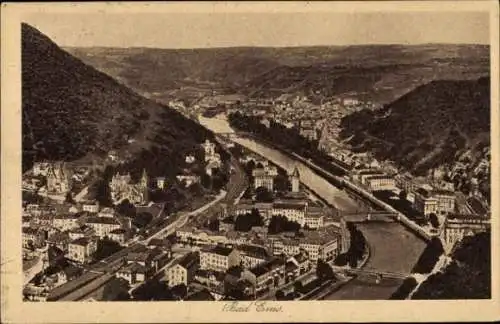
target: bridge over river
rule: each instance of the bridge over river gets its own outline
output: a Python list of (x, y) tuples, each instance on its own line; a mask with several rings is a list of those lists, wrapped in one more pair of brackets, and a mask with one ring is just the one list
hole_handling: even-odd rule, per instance
[[(398, 222), (361, 222), (356, 225), (362, 232), (370, 247), (370, 257), (365, 265), (365, 269), (372, 269), (380, 272), (404, 274), (409, 273), (425, 248), (426, 243)], [(369, 212), (355, 200), (345, 191), (334, 186), (316, 173), (304, 163), (292, 158), (285, 154), (252, 139), (232, 136), (233, 141), (263, 156), (284, 169), (290, 172), (296, 165), (301, 175), (301, 181), (325, 201), (339, 209), (342, 214), (365, 214)], [(324, 299), (388, 299), (403, 281), (398, 278), (385, 278), (379, 285), (365, 276), (359, 276), (339, 290)], [(232, 132), (227, 122), (221, 119), (200, 118), (200, 123), (217, 133), (228, 133)]]

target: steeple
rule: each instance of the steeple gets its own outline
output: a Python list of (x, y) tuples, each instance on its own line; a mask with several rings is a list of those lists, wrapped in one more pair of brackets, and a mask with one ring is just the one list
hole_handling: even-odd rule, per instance
[(143, 188), (147, 188), (148, 184), (148, 177), (145, 169), (143, 169), (142, 177), (141, 178), (140, 183)]
[(300, 178), (300, 175), (297, 167), (295, 165), (295, 167), (292, 174), (293, 177)]

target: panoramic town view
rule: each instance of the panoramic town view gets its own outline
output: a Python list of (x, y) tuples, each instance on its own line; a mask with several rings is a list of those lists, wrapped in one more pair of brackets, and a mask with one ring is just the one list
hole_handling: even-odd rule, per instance
[[(262, 35), (247, 43), (236, 40), (251, 29), (237, 27), (253, 21), (259, 34), (264, 28), (273, 35), (284, 30), (270, 27), (284, 23), (281, 18), (263, 15), (257, 20), (240, 15), (204, 18), (188, 16), (97, 17), (111, 34), (88, 31), (72, 38), (87, 21), (77, 15), (57, 18), (65, 28), (51, 28), (52, 17), (36, 16), (22, 24), (22, 229), (23, 300), (33, 302), (66, 301), (246, 301), (491, 299), (490, 56), (488, 15), (471, 14), (460, 20), (457, 14), (433, 19), (440, 26), (414, 43), (380, 32), (376, 42), (354, 37), (337, 42), (318, 41), (279, 43), (291, 37), (286, 33), (267, 44)], [(461, 36), (469, 21), (479, 30), (473, 38)], [(195, 42), (202, 29), (210, 30), (211, 39)], [(135, 36), (117, 26), (121, 24), (135, 24)], [(439, 39), (439, 28), (456, 29), (456, 39), (449, 32)], [(193, 31), (175, 32), (183, 23), (194, 25)], [(389, 19), (365, 14), (363, 21)], [(419, 28), (418, 17), (412, 17), (411, 28)], [(153, 32), (146, 32), (146, 25), (159, 27)], [(407, 18), (400, 13), (401, 31)], [(310, 25), (328, 20), (311, 18)], [(371, 28), (360, 23), (355, 29)]]

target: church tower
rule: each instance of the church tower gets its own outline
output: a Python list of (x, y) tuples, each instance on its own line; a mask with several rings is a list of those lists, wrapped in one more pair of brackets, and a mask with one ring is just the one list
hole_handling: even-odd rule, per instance
[(299, 192), (300, 176), (299, 172), (297, 167), (295, 167), (291, 176), (292, 192), (296, 193)]
[(139, 187), (142, 192), (143, 203), (145, 203), (149, 202), (148, 182), (148, 177), (145, 169), (143, 169), (142, 177), (141, 178), (139, 183)]

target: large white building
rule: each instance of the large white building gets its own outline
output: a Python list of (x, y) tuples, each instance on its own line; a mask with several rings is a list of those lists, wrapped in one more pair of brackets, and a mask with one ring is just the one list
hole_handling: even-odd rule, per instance
[(217, 246), (213, 248), (200, 251), (200, 268), (204, 270), (225, 271), (234, 266), (240, 265), (241, 259), (240, 253), (237, 249), (233, 249), (221, 246)]
[(266, 172), (265, 168), (258, 168), (253, 170), (252, 175), (254, 178), (254, 188), (256, 189), (260, 187), (265, 187), (268, 191), (272, 192), (274, 187), (274, 176), (271, 175)]
[(107, 217), (89, 217), (86, 221), (86, 225), (93, 229), (98, 237), (103, 238), (108, 235), (114, 230), (121, 228), (121, 225), (116, 219)]
[(488, 230), (490, 227), (490, 221), (489, 217), (482, 217), (479, 215), (467, 215), (453, 214), (447, 216), (441, 234), (441, 239), (446, 253), (450, 253), (457, 242), (460, 242), (464, 237), (473, 235)]
[(187, 285), (191, 282), (194, 277), (196, 271), (199, 267), (199, 255), (196, 253), (189, 253), (180, 260), (166, 270), (166, 275), (169, 287), (173, 287), (182, 284)]
[(67, 257), (71, 260), (84, 264), (89, 262), (92, 260), (92, 256), (97, 249), (97, 243), (95, 240), (86, 238), (85, 237), (81, 237), (69, 243), (68, 248), (68, 252)]
[(301, 201), (297, 202), (293, 201), (278, 201), (273, 204), (273, 208), (270, 215), (275, 216), (280, 215), (286, 217), (289, 221), (293, 221), (299, 223), (302, 228), (305, 223), (305, 217), (307, 210), (307, 202), (303, 202)]

